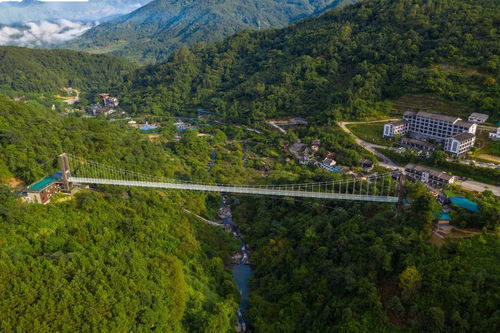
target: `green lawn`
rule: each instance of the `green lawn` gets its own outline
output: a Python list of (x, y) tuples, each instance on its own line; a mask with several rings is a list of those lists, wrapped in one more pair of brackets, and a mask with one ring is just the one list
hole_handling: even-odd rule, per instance
[(393, 142), (382, 137), (383, 133), (383, 129), (385, 122), (379, 122), (375, 123), (371, 123), (353, 124), (345, 126), (355, 135), (361, 139), (368, 142), (385, 146), (393, 146)]
[(489, 140), (488, 134), (489, 136), (489, 131), (478, 131), (475, 146), (479, 148), (474, 154), (474, 156), (482, 154), (492, 155), (495, 156), (500, 157), (500, 141), (494, 141), (490, 139)]

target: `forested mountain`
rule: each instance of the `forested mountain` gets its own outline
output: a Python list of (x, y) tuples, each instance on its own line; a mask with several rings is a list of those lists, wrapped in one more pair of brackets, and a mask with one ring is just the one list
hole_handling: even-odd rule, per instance
[(192, 45), (196, 43), (211, 43), (245, 29), (269, 28), (284, 26), (293, 21), (316, 14), (345, 2), (350, 2), (354, 0), (263, 0), (253, 1), (245, 0), (156, 0), (129, 14), (91, 29), (82, 36), (69, 44), (70, 48), (85, 50), (101, 53), (108, 53), (122, 56), (141, 62), (153, 62), (166, 60), (172, 51), (184, 45)]
[(90, 55), (86, 53), (66, 50), (37, 50), (25, 48), (0, 46), (0, 90), (9, 90), (28, 93), (55, 92), (64, 87), (70, 86), (82, 90), (97, 89), (105, 88), (121, 82), (125, 74), (137, 67), (127, 61), (117, 57), (102, 55)]
[(139, 70), (128, 82), (129, 103), (134, 110), (149, 112), (180, 112), (187, 107), (200, 105), (213, 110), (230, 119), (241, 121), (250, 121), (281, 115), (313, 115), (326, 119), (364, 117), (390, 111), (391, 105), (387, 101), (409, 92), (427, 93), (451, 101), (463, 103), (472, 111), (485, 112), (498, 118), (497, 111), (500, 107), (500, 40), (497, 27), (500, 4), (494, 0), (381, 0), (368, 1), (332, 10), (318, 18), (310, 18), (280, 30), (242, 32), (216, 45), (181, 49), (167, 62)]

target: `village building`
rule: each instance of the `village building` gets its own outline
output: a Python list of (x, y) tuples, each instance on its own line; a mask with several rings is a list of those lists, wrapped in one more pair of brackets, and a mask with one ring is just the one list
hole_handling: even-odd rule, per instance
[(374, 162), (368, 159), (364, 159), (360, 161), (360, 165), (363, 169), (363, 171), (368, 172), (372, 171), (374, 167)]
[(300, 156), (298, 159), (300, 164), (304, 165), (308, 165), (311, 159), (310, 160), (309, 156), (305, 155), (304, 156)]
[(441, 226), (448, 226), (452, 219), (448, 212), (441, 211), (440, 213), (436, 215), (436, 219), (438, 227)]
[(405, 173), (409, 178), (414, 180), (419, 181), (430, 186), (434, 188), (442, 188), (446, 185), (454, 183), (456, 177), (445, 172), (431, 168), (413, 164), (409, 164), (405, 166)]
[(495, 132), (490, 132), (489, 134), (489, 138), (496, 141), (499, 140), (500, 140), (500, 127), (498, 127)]
[(311, 145), (311, 150), (314, 152), (318, 152), (320, 148), (320, 140), (314, 140)]
[(62, 178), (62, 173), (58, 171), (58, 173), (48, 176), (32, 184), (26, 189), (23, 197), (24, 201), (30, 203), (34, 203), (47, 204), (50, 200), (54, 194), (59, 193), (61, 190), (63, 185)]
[(328, 167), (332, 167), (336, 165), (338, 163), (332, 158), (325, 157), (327, 158), (323, 159), (322, 164), (323, 166)]
[(408, 132), (409, 127), (409, 123), (407, 121), (403, 120), (397, 120), (399, 121), (392, 122), (384, 125), (384, 129), (383, 136), (386, 137), (391, 138), (395, 136), (402, 135), (406, 135)]
[(461, 156), (465, 154), (474, 146), (475, 140), (475, 135), (471, 133), (461, 133), (453, 136), (445, 140), (444, 148), (445, 152), (453, 154), (457, 156)]
[(480, 113), (473, 113), (468, 117), (468, 121), (470, 122), (479, 123), (485, 123), (489, 117), (489, 115)]
[(102, 98), (104, 107), (115, 108), (119, 105), (119, 101), (118, 98), (111, 96), (107, 93), (103, 93), (103, 94), (98, 95)]
[(180, 121), (175, 123), (174, 124), (174, 125), (179, 132), (184, 132), (188, 130), (194, 130), (198, 129), (198, 127), (189, 123)]

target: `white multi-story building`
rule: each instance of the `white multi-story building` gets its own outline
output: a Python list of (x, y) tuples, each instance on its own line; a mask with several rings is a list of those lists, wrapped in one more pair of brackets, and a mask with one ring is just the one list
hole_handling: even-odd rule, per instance
[(403, 119), (409, 123), (408, 132), (417, 138), (430, 139), (441, 142), (448, 138), (460, 133), (469, 133), (476, 134), (477, 124), (465, 121), (458, 117), (432, 113), (424, 111), (408, 111), (404, 113)]
[(489, 117), (487, 114), (477, 113), (473, 113), (468, 117), (468, 121), (470, 122), (481, 123), (485, 123)]
[(475, 141), (475, 135), (471, 133), (461, 133), (455, 135), (452, 137), (446, 139), (444, 145), (444, 150), (457, 156), (463, 155), (469, 151), (472, 146), (473, 148)]
[(396, 135), (408, 135), (414, 139), (423, 141), (430, 140), (442, 143), (446, 151), (459, 156), (464, 154), (474, 145), (477, 126), (476, 123), (465, 121), (458, 117), (433, 113), (424, 111), (415, 111), (411, 110), (404, 113), (403, 120), (394, 122), (384, 125), (383, 137), (393, 137)]
[(384, 137), (393, 137), (397, 135), (406, 135), (408, 132), (409, 127), (409, 123), (404, 120), (401, 120), (390, 123), (384, 125)]
[(497, 132), (490, 132), (489, 134), (489, 138), (493, 140), (500, 140), (500, 127), (498, 127), (496, 131)]

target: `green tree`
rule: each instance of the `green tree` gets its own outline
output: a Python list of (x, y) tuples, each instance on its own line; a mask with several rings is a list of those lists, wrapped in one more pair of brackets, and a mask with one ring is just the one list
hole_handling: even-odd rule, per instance
[(401, 288), (403, 299), (408, 300), (416, 292), (420, 289), (421, 284), (422, 280), (422, 275), (415, 266), (408, 266), (399, 276), (399, 287)]

